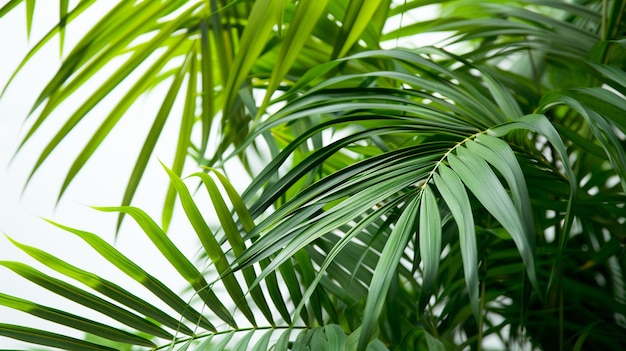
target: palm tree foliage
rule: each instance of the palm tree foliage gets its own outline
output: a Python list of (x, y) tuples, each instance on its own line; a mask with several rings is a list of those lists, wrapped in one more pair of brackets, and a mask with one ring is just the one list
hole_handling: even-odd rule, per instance
[[(14, 241), (16, 246), (47, 267), (83, 284), (76, 286), (23, 263), (2, 261), (1, 265), (36, 284), (118, 321), (119, 327), (6, 294), (0, 295), (0, 304), (88, 333), (84, 341), (25, 326), (0, 324), (0, 335), (67, 350), (150, 349), (374, 349), (481, 349), (487, 337), (508, 348), (617, 350), (623, 348), (626, 319), (625, 261), (626, 117), (626, 1), (493, 0), (487, 1), (304, 1), (120, 1), (65, 55), (63, 65), (37, 98), (22, 146), (36, 135), (51, 114), (115, 59), (124, 62), (77, 107), (40, 154), (31, 176), (94, 107), (127, 80), (133, 82), (77, 155), (61, 188), (59, 198), (133, 103), (156, 86), (167, 86), (168, 92), (148, 131), (119, 207), (99, 208), (136, 222), (170, 265), (188, 282), (189, 293), (173, 292), (167, 285), (95, 234), (54, 223), (88, 243), (94, 250), (161, 302), (154, 305), (123, 287), (33, 247)], [(178, 119), (179, 134), (174, 161), (165, 169), (171, 180), (160, 224), (131, 203), (167, 119)], [(194, 263), (179, 250), (166, 233), (175, 208), (180, 208), (198, 237), (204, 260)], [(95, 2), (84, 0), (72, 7), (62, 0), (59, 23), (27, 54), (24, 64), (56, 35), (64, 42), (65, 27)], [(219, 169), (231, 158), (238, 158), (253, 179), (245, 192), (239, 195)], [(208, 194), (220, 221), (215, 231), (195, 201)], [(422, 46), (420, 34), (433, 32), (448, 38), (434, 46)], [(187, 161), (204, 167), (185, 182), (180, 178)], [(437, 18), (421, 20), (420, 14), (429, 5), (437, 5)], [(24, 1), (10, 0), (0, 10), (3, 15)], [(35, 1), (25, 1), (30, 29)], [(182, 112), (173, 110), (176, 99), (184, 101)]]

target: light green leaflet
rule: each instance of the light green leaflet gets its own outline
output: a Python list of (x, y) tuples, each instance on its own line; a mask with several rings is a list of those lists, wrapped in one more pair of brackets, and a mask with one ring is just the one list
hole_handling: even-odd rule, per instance
[(144, 315), (153, 319), (177, 332), (181, 332), (188, 335), (192, 335), (193, 331), (158, 308), (148, 303), (142, 299), (124, 289), (116, 284), (102, 278), (96, 274), (85, 271), (57, 258), (50, 254), (36, 248), (19, 243), (10, 238), (11, 242), (29, 255), (50, 268), (80, 282), (96, 291)]
[[(192, 175), (199, 177), (204, 185), (210, 197), (228, 241), (235, 255), (240, 256), (246, 248), (243, 240), (243, 236), (238, 227), (217, 186), (213, 180), (208, 174), (199, 172)], [(257, 277), (253, 266), (242, 268), (242, 272), (250, 293), (257, 306), (262, 312), (270, 324), (274, 325), (273, 317), (262, 290), (260, 286), (252, 286)], [(244, 219), (249, 227), (251, 219), (243, 203), (227, 180), (219, 172), (215, 172), (218, 176), (226, 188), (231, 198), (235, 200), (237, 211)], [(224, 271), (219, 273), (223, 274), (228, 271), (228, 267), (224, 267)], [(225, 276), (221, 279), (225, 280), (229, 278)], [(231, 276), (232, 273), (225, 273)]]
[(356, 1), (350, 1), (343, 20), (341, 30), (333, 51), (333, 58), (339, 58), (344, 56), (358, 40), (361, 35), (370, 22), (376, 11), (379, 7), (382, 1), (380, 0), (358, 0)]
[(427, 295), (434, 283), (437, 275), (440, 260), (441, 248), (441, 238), (442, 234), (441, 227), (441, 219), (438, 207), (437, 201), (432, 190), (427, 183), (422, 190), (422, 197), (419, 214), (419, 251), (424, 266), (423, 273), (422, 295)]
[(474, 221), (471, 207), (467, 193), (461, 181), (455, 172), (443, 164), (438, 166), (438, 173), (433, 174), (434, 182), (448, 208), (449, 208), (457, 224), (459, 232), (459, 238), (465, 278), (468, 289), (469, 298), (472, 311), (477, 321), (480, 319), (479, 304), (478, 279), (478, 265), (477, 248)]
[(239, 41), (239, 46), (232, 65), (225, 87), (225, 92), (226, 100), (224, 106), (224, 115), (229, 117), (240, 88), (251, 68), (265, 46), (273, 27), (276, 23), (276, 15), (280, 8), (281, 0), (260, 0), (254, 2), (251, 12), (248, 18), (248, 23)]
[(276, 90), (281, 82), (296, 59), (300, 56), (300, 52), (305, 43), (309, 39), (311, 32), (325, 9), (328, 0), (302, 0), (297, 3), (295, 12), (289, 28), (283, 39), (279, 53), (266, 90), (263, 102), (257, 113), (257, 119), (259, 119), (266, 109), (272, 95)]
[(8, 324), (0, 324), (0, 336), (5, 336), (20, 340), (26, 341), (31, 343), (53, 347), (71, 351), (116, 351), (115, 349), (99, 345), (74, 338), (65, 336), (58, 334), (26, 327)]
[[(229, 294), (233, 300), (252, 324), (256, 326), (256, 322), (253, 313), (235, 276), (229, 272), (229, 264), (227, 259), (213, 233), (206, 222), (202, 214), (193, 200), (189, 191), (180, 178), (171, 170), (164, 166), (170, 178), (171, 183), (178, 193), (181, 203), (189, 221), (192, 225), (204, 249), (216, 268)], [(242, 240), (235, 244), (239, 253), (242, 249)], [(198, 279), (199, 273), (192, 280)], [(174, 247), (169, 248), (174, 250)]]
[(174, 310), (191, 322), (200, 326), (205, 329), (215, 331), (215, 327), (203, 316), (164, 284), (156, 278), (148, 273), (120, 252), (97, 235), (72, 228), (47, 220), (50, 223), (58, 227), (78, 236), (88, 244), (99, 254), (128, 276), (142, 285)]
[(174, 339), (173, 335), (164, 330), (155, 324), (141, 317), (97, 296), (63, 281), (44, 274), (22, 263), (5, 261), (0, 261), (0, 265), (9, 269), (38, 285), (55, 293), (108, 316), (120, 322), (138, 330), (166, 339)]
[(397, 267), (408, 241), (415, 231), (415, 223), (420, 201), (420, 197), (416, 196), (408, 202), (390, 235), (381, 254), (373, 276), (365, 306), (362, 325), (361, 326), (361, 335), (358, 341), (357, 350), (361, 351), (366, 349), (376, 324), (385, 302), (393, 274)]
[[(154, 343), (144, 338), (118, 329), (102, 323), (97, 322), (56, 309), (45, 306), (29, 301), (15, 297), (0, 293), (0, 305), (10, 307), (56, 323), (61, 324), (114, 341), (143, 346), (152, 347), (157, 347)], [(35, 341), (35, 334), (39, 332), (34, 331), (30, 336)]]
[[(190, 140), (194, 122), (195, 120), (197, 79), (198, 69), (198, 61), (194, 59), (190, 63), (190, 68), (188, 78), (188, 83), (186, 91), (184, 108), (181, 120), (178, 141), (173, 164), (171, 169), (173, 173), (180, 177), (188, 154), (188, 150), (191, 144)], [(173, 214), (174, 203), (176, 196), (176, 191), (173, 184), (170, 184), (164, 202), (162, 216), (162, 224), (163, 228), (166, 233)], [(191, 57), (195, 57), (197, 53), (193, 50)]]
[[(146, 169), (147, 165), (162, 132), (166, 122), (171, 115), (170, 112), (174, 104), (183, 81), (189, 69), (190, 63), (194, 58), (192, 52), (185, 57), (185, 61), (178, 70), (174, 80), (167, 93), (150, 129), (137, 159), (133, 170), (128, 182), (122, 201), (122, 206), (128, 206), (133, 198)], [(121, 211), (118, 217), (117, 227), (118, 231), (121, 225), (124, 213)]]
[[(242, 226), (246, 233), (250, 232), (255, 228), (255, 223), (242, 199), (232, 185), (224, 175), (218, 171), (213, 169), (208, 169), (215, 174), (224, 188), (233, 207), (238, 216)], [(265, 279), (271, 299), (281, 316), (285, 321), (290, 322), (291, 318), (279, 287), (275, 272), (270, 272)], [(247, 283), (250, 288), (253, 299), (257, 299), (258, 292), (259, 288), (247, 281)], [(204, 184), (210, 184), (206, 174), (202, 173), (197, 173), (193, 175), (201, 178)], [(258, 305), (266, 316), (266, 317), (272, 313), (268, 313), (262, 303), (257, 301)], [(269, 260), (262, 260), (260, 263), (263, 270), (269, 264)], [(247, 276), (251, 274), (247, 273), (248, 269), (243, 269), (246, 279), (250, 279)], [(216, 195), (220, 195), (218, 191)], [(255, 271), (250, 269), (253, 273)]]
[(226, 308), (221, 301), (215, 294), (208, 283), (204, 278), (202, 274), (172, 242), (158, 225), (143, 211), (137, 208), (131, 207), (100, 207), (95, 209), (107, 212), (117, 212), (127, 214), (133, 217), (133, 218), (163, 255), (179, 273), (193, 288), (211, 310), (222, 320), (232, 326), (236, 328), (236, 323), (230, 312)]

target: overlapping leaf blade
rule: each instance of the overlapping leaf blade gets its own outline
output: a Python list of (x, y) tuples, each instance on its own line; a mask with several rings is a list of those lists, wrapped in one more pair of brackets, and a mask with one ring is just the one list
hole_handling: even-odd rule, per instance
[(4, 324), (0, 324), (0, 335), (5, 336), (35, 344), (36, 344), (59, 348), (71, 351), (114, 351), (115, 349), (108, 347), (84, 341), (79, 339), (66, 336), (55, 333), (39, 330), (31, 328), (3, 323)]
[(382, 252), (372, 279), (364, 311), (364, 316), (361, 328), (361, 334), (358, 341), (357, 350), (365, 350), (370, 341), (375, 325), (382, 310), (386, 295), (388, 291), (393, 273), (396, 269), (407, 243), (413, 234), (414, 236), (416, 216), (420, 202), (420, 197), (415, 197), (408, 202), (389, 237)]
[[(371, 349), (402, 348), (403, 342), (425, 336), (427, 349), (461, 343), (460, 347), (481, 348), (483, 332), (512, 345), (500, 331), (509, 327), (512, 340), (524, 340), (519, 348), (556, 349), (592, 347), (616, 349), (612, 335), (624, 334), (615, 321), (624, 316), (623, 301), (617, 301), (625, 268), (619, 259), (626, 157), (623, 152), (624, 104), (620, 95), (609, 92), (608, 86), (623, 94), (624, 1), (575, 3), (553, 0), (496, 1), (332, 1), (318, 7), (311, 1), (241, 1), (123, 2), (82, 39), (34, 105), (45, 105), (35, 128), (112, 58), (151, 49), (151, 35), (174, 29), (154, 50), (173, 50), (161, 59), (187, 57), (190, 68), (182, 73), (188, 84), (172, 176), (179, 181), (186, 150), (199, 162), (220, 167), (220, 161), (238, 155), (252, 175), (256, 175), (249, 155), (266, 142), (273, 158), (241, 199), (225, 185), (233, 210), (228, 207), (209, 175), (202, 174), (223, 228), (215, 236), (221, 254), (232, 252), (235, 264), (225, 268), (221, 284), (232, 275), (241, 276), (257, 306), (266, 286), (288, 329), (280, 337), (275, 349), (324, 348), (328, 332), (346, 336), (346, 348), (356, 348), (358, 339), (374, 340)], [(373, 273), (398, 223), (408, 195), (420, 197), (413, 219), (422, 228), (397, 255), (408, 266), (424, 259), (424, 285), (402, 264), (387, 264), (396, 270), (389, 287), (396, 298), (376, 317), (369, 299), (367, 322), (382, 328), (362, 332), (364, 300), (372, 283), (380, 284), (381, 272)], [(100, 253), (171, 306), (190, 323), (214, 330), (195, 310), (113, 248), (80, 231), (70, 230), (94, 245)], [(450, 51), (429, 47), (409, 50), (364, 51), (347, 58), (345, 54), (378, 47), (381, 40), (394, 39), (428, 31), (453, 30)], [(203, 334), (206, 345), (187, 339), (170, 345), (170, 349), (208, 348), (217, 339), (217, 348), (251, 348), (253, 332)], [(72, 169), (65, 188), (107, 134), (100, 129)], [(146, 91), (177, 76), (181, 66), (155, 75), (138, 87)], [(167, 244), (159, 243), (173, 263), (189, 277), (196, 273)], [(548, 280), (545, 301), (527, 301), (534, 293), (524, 284), (527, 274), (535, 288)], [(287, 106), (274, 116), (258, 115), (256, 130), (249, 130), (252, 117), (278, 101)], [(434, 20), (422, 21), (420, 11), (429, 4), (442, 4), (442, 10)], [(384, 21), (402, 15), (402, 28), (379, 36)], [(414, 307), (427, 285), (434, 286), (426, 310)], [(67, 23), (62, 19), (32, 52), (62, 32)], [(162, 220), (167, 228), (175, 191), (170, 188)], [(192, 140), (192, 118), (202, 123), (201, 140)], [(65, 17), (70, 22), (92, 1), (83, 1)], [(437, 268), (441, 248), (423, 232), (440, 237), (446, 254)], [(57, 144), (82, 117), (71, 120), (53, 142)], [(12, 1), (0, 9), (0, 17), (23, 1)], [(482, 314), (502, 316), (504, 323), (495, 325)], [(330, 311), (338, 311), (343, 331), (333, 324), (336, 318)], [(308, 326), (300, 334), (290, 332), (301, 322)], [(214, 119), (222, 119), (221, 130), (213, 134)], [(146, 231), (159, 232), (155, 227), (142, 217)], [(270, 102), (275, 90), (284, 90), (286, 94)], [(149, 32), (145, 43), (129, 42)], [(263, 102), (252, 94), (266, 88)], [(486, 293), (478, 296), (478, 274)], [(554, 243), (548, 236), (553, 228), (559, 234)], [(597, 306), (592, 312), (584, 307), (590, 300)], [(30, 337), (55, 338), (35, 331)], [(34, 2), (28, 1), (27, 15), (30, 19)], [(588, 332), (598, 319), (603, 327)], [(197, 77), (203, 80), (199, 91), (193, 82)], [(132, 93), (121, 110), (139, 95)], [(190, 215), (197, 224), (208, 219)], [(307, 13), (305, 26), (295, 25)], [(479, 326), (466, 317), (473, 313)], [(330, 293), (333, 305), (322, 298)], [(289, 317), (291, 302), (297, 311)], [(188, 209), (195, 200), (185, 198)], [(422, 45), (418, 39), (405, 45)], [(229, 156), (231, 143), (238, 146)], [(271, 66), (278, 56), (282, 64)], [(16, 337), (21, 331), (9, 328)], [(326, 63), (328, 57), (342, 57)]]
[[(248, 18), (249, 23), (244, 31), (240, 40), (238, 50), (234, 58), (230, 72), (225, 87), (225, 100), (224, 115), (230, 115), (240, 88), (247, 76), (254, 63), (263, 49), (271, 33), (272, 28), (276, 23), (277, 14), (279, 14), (281, 0), (262, 0), (254, 2), (253, 6)], [(235, 130), (233, 133), (239, 132)]]
[[(213, 263), (219, 274), (222, 275), (221, 279), (233, 300), (252, 324), (257, 325), (254, 316), (244, 296), (244, 293), (234, 275), (230, 274), (228, 261), (215, 236), (208, 226), (196, 204), (193, 200), (189, 191), (180, 178), (169, 169), (165, 168), (169, 175), (170, 179), (178, 194), (186, 214), (196, 233), (202, 244), (205, 251)], [(241, 250), (242, 240), (234, 243), (236, 247), (238, 243), (237, 251)], [(205, 289), (199, 285), (196, 289)]]
[(461, 181), (455, 172), (443, 164), (438, 167), (437, 173), (433, 173), (433, 179), (436, 186), (447, 206), (450, 210), (458, 228), (461, 254), (463, 262), (463, 270), (465, 274), (465, 280), (467, 285), (471, 309), (474, 316), (478, 321), (480, 314), (479, 307), (478, 274), (477, 270), (478, 264), (478, 259), (476, 238), (473, 215), (471, 207), (467, 193)]
[(97, 311), (133, 328), (166, 339), (172, 339), (174, 336), (161, 328), (154, 323), (144, 319), (137, 315), (128, 311), (97, 296), (74, 286), (61, 280), (54, 278), (38, 271), (24, 264), (18, 262), (0, 261), (0, 265), (9, 269), (40, 286), (86, 307)]
[[(151, 155), (162, 132), (165, 124), (170, 114), (171, 109), (176, 99), (183, 80), (189, 68), (190, 62), (194, 57), (189, 54), (185, 59), (185, 63), (180, 67), (170, 88), (166, 95), (164, 100), (144, 142), (125, 190), (122, 201), (122, 206), (128, 206), (133, 198), (146, 169)], [(118, 219), (117, 228), (120, 228), (123, 217), (122, 211)]]
[(215, 327), (203, 316), (175, 293), (163, 283), (153, 276), (148, 273), (119, 251), (105, 241), (97, 235), (65, 226), (49, 221), (52, 224), (58, 227), (76, 235), (82, 239), (98, 252), (102, 257), (106, 259), (122, 272), (144, 286), (156, 296), (166, 303), (182, 316), (191, 322), (209, 330), (215, 330)]
[(177, 332), (181, 332), (192, 336), (193, 331), (161, 310), (141, 299), (114, 283), (104, 279), (95, 274), (83, 270), (59, 259), (50, 254), (36, 248), (22, 244), (10, 239), (12, 243), (38, 261), (55, 270), (86, 285), (104, 295), (134, 310), (147, 316)]
[[(118, 329), (102, 323), (97, 322), (56, 309), (45, 306), (26, 300), (0, 293), (0, 304), (9, 307), (22, 311), (47, 320), (61, 324), (114, 341), (143, 346), (152, 347), (157, 347), (154, 343), (144, 338)], [(38, 333), (33, 330), (32, 334)]]
[(131, 207), (100, 207), (96, 209), (107, 212), (118, 212), (130, 215), (133, 218), (163, 255), (179, 273), (193, 288), (211, 310), (221, 319), (236, 328), (236, 323), (232, 315), (213, 291), (201, 272), (189, 260), (172, 242), (158, 225), (143, 211), (137, 208)]
[[(196, 60), (190, 61), (190, 68), (188, 78), (188, 83), (185, 100), (185, 104), (180, 126), (178, 141), (175, 155), (172, 167), (172, 172), (180, 177), (189, 151), (191, 135), (195, 119), (196, 101), (197, 77), (198, 64)], [(173, 210), (176, 193), (173, 185), (171, 184), (166, 195), (164, 202), (162, 225), (166, 232), (173, 214)], [(195, 50), (190, 57), (195, 57)]]
[(435, 281), (438, 271), (441, 249), (441, 238), (442, 234), (441, 227), (441, 218), (436, 199), (429, 185), (426, 184), (422, 189), (422, 198), (419, 213), (419, 248), (420, 256), (424, 266), (423, 273), (423, 285), (422, 283), (423, 294), (427, 293), (432, 287)]
[[(241, 255), (245, 249), (245, 245), (243, 240), (243, 236), (232, 217), (231, 212), (228, 208), (217, 186), (211, 177), (204, 173), (196, 173), (193, 175), (200, 178), (205, 186), (215, 207), (219, 220), (234, 254), (237, 256)], [(241, 270), (248, 287), (252, 287), (249, 291), (258, 308), (260, 309), (270, 324), (274, 325), (273, 317), (262, 290), (260, 286), (253, 286), (253, 283), (256, 279), (256, 274), (253, 267), (246, 267)], [(230, 197), (237, 202), (237, 212), (247, 220), (245, 225), (248, 229), (252, 229), (249, 217), (247, 210), (239, 197), (234, 191), (228, 182), (222, 177), (222, 183), (228, 186)], [(226, 268), (222, 274), (226, 272)]]
[(358, 0), (356, 1), (350, 1), (345, 12), (345, 17), (343, 18), (341, 30), (334, 47), (333, 58), (343, 57), (352, 47), (356, 42), (370, 22), (375, 13), (383, 1), (379, 0)]
[(300, 54), (301, 49), (309, 38), (310, 34), (318, 20), (324, 11), (328, 0), (306, 0), (298, 2), (291, 24), (283, 40), (280, 51), (275, 62), (275, 67), (270, 78), (268, 87), (267, 87), (264, 100), (259, 110), (258, 114), (262, 114), (269, 103), (271, 97), (278, 87), (287, 73), (289, 69)]
[(539, 133), (547, 139), (554, 147), (557, 153), (564, 165), (563, 169), (570, 184), (571, 193), (565, 218), (564, 232), (568, 233), (573, 221), (573, 208), (575, 200), (577, 188), (577, 179), (574, 173), (564, 144), (560, 136), (554, 127), (547, 119), (544, 115), (533, 114), (524, 116), (518, 120), (497, 126), (488, 130), (488, 135), (499, 136), (505, 135), (510, 131), (518, 129), (528, 130)]
[(519, 212), (516, 208), (505, 189), (499, 181), (494, 173), (484, 160), (473, 153), (465, 151), (465, 148), (458, 148), (457, 153), (458, 157), (452, 154), (447, 157), (452, 168), (458, 175), (481, 203), (498, 221), (512, 236), (520, 252), (532, 284), (538, 289), (535, 271), (534, 254), (533, 246), (529, 240), (529, 235), (523, 223)]
[[(215, 174), (224, 188), (233, 207), (238, 216), (239, 222), (246, 233), (250, 233), (254, 229), (255, 224), (247, 207), (240, 196), (225, 176), (221, 173), (217, 171), (212, 172)], [(270, 272), (265, 279), (271, 299), (281, 316), (285, 321), (290, 322), (291, 320), (286, 304), (279, 287), (278, 281), (274, 272)], [(263, 269), (270, 262), (267, 260), (262, 260), (260, 263)], [(249, 287), (252, 287), (253, 294), (257, 294), (258, 287), (253, 287), (253, 285), (248, 282)], [(203, 174), (194, 174), (197, 176), (205, 180), (206, 175), (202, 173)], [(248, 271), (247, 267), (244, 271)], [(264, 307), (260, 306), (262, 310)]]

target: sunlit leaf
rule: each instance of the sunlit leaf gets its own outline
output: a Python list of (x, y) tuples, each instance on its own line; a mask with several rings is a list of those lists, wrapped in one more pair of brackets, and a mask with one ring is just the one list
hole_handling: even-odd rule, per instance
[(54, 333), (36, 329), (8, 324), (0, 324), (0, 335), (36, 344), (64, 349), (64, 350), (77, 351), (114, 351), (115, 349), (108, 347), (95, 344), (78, 339)]
[(157, 346), (152, 342), (139, 336), (123, 331), (105, 324), (100, 323), (56, 309), (45, 306), (29, 301), (15, 297), (0, 293), (0, 304), (9, 307), (22, 311), (47, 320), (61, 324), (114, 341), (131, 344), (150, 347)]
[(155, 324), (136, 315), (95, 295), (78, 288), (70, 284), (42, 273), (22, 263), (5, 261), (0, 261), (0, 265), (5, 267), (11, 270), (34, 283), (40, 286), (86, 307), (102, 313), (122, 323), (141, 331), (167, 339), (172, 339), (173, 335), (167, 332)]
[(203, 316), (179, 297), (179, 295), (175, 293), (163, 283), (148, 273), (119, 251), (95, 234), (82, 231), (72, 228), (50, 221), (47, 222), (78, 236), (87, 243), (103, 257), (110, 262), (117, 268), (136, 281), (141, 284), (172, 308), (190, 321), (198, 324), (204, 328), (215, 331), (215, 327)]
[(197, 293), (212, 311), (216, 313), (219, 318), (232, 325), (235, 326), (236, 324), (232, 316), (221, 301), (215, 294), (202, 274), (177, 247), (173, 243), (156, 223), (144, 212), (138, 208), (130, 207), (100, 207), (95, 209), (107, 212), (118, 212), (131, 215), (161, 253), (187, 282), (194, 288)]

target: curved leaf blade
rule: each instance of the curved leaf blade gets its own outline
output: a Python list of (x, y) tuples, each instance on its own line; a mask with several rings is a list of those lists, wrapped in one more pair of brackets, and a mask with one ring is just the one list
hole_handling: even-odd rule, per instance
[(8, 324), (0, 324), (0, 335), (40, 345), (49, 346), (71, 351), (116, 351), (115, 349), (108, 347), (88, 342), (78, 339), (65, 336), (58, 334), (31, 328)]
[(494, 173), (485, 161), (474, 153), (470, 152), (465, 148), (461, 147), (457, 149), (457, 156), (450, 154), (448, 159), (453, 170), (457, 173), (464, 183), (482, 204), (510, 234), (516, 244), (521, 255), (530, 280), (534, 287), (539, 290), (538, 283), (536, 279), (534, 255), (534, 246), (529, 238), (533, 238), (533, 233), (528, 233), (518, 210), (516, 208), (508, 194)]
[(97, 322), (56, 309), (45, 306), (26, 300), (12, 296), (0, 293), (0, 305), (6, 306), (14, 309), (22, 311), (41, 318), (79, 330), (96, 335), (109, 340), (130, 344), (149, 347), (156, 347), (157, 345), (150, 341), (142, 337), (117, 329), (105, 324)]
[(328, 0), (304, 0), (298, 2), (289, 28), (284, 38), (267, 88), (266, 89), (264, 100), (257, 114), (257, 120), (260, 116), (264, 112), (271, 97), (299, 55), (302, 48), (305, 44), (318, 20), (324, 11)]
[(279, 0), (260, 0), (254, 2), (252, 9), (248, 18), (248, 23), (239, 42), (239, 47), (234, 59), (232, 66), (229, 71), (228, 79), (225, 86), (224, 92), (225, 96), (224, 115), (229, 116), (233, 107), (240, 88), (253, 65), (261, 53), (266, 44), (276, 20), (276, 15), (281, 9)]
[(158, 225), (143, 210), (133, 207), (124, 206), (122, 207), (96, 207), (96, 209), (106, 212), (117, 212), (130, 215), (142, 229), (161, 253), (193, 288), (211, 310), (221, 319), (236, 328), (236, 323), (231, 314), (226, 308), (219, 298), (215, 294), (202, 274), (188, 259), (168, 237)]
[(208, 330), (216, 331), (215, 327), (202, 315), (191, 306), (183, 300), (163, 283), (148, 273), (119, 251), (95, 234), (79, 230), (62, 225), (49, 220), (45, 220), (48, 222), (79, 237), (87, 243), (103, 257), (121, 271), (142, 285), (186, 319)]
[(385, 245), (375, 269), (370, 286), (365, 306), (361, 331), (358, 342), (357, 349), (361, 351), (366, 349), (369, 343), (386, 299), (390, 284), (409, 239), (415, 232), (415, 223), (421, 198), (417, 196), (410, 200), (402, 212)]
[[(191, 135), (195, 118), (197, 86), (197, 60), (193, 59), (190, 64), (189, 74), (184, 106), (181, 120), (179, 133), (174, 160), (171, 169), (173, 173), (180, 177), (188, 154), (188, 150), (191, 144)], [(173, 214), (173, 209), (176, 196), (176, 191), (173, 185), (170, 183), (164, 202), (162, 218), (162, 224), (163, 228), (166, 233)], [(195, 49), (190, 57), (196, 57)]]
[[(189, 70), (189, 66), (193, 56), (190, 54), (187, 55), (183, 64), (178, 71), (162, 104), (152, 125), (137, 159), (123, 196), (122, 206), (126, 206), (130, 204), (133, 198), (146, 169), (150, 158), (167, 120), (169, 118), (171, 109), (176, 99), (183, 80)], [(118, 231), (123, 219), (123, 212), (120, 212), (117, 224)]]
[(433, 179), (437, 188), (442, 196), (454, 219), (458, 227), (461, 252), (463, 263), (463, 268), (468, 291), (471, 309), (476, 320), (480, 320), (479, 300), (478, 257), (475, 229), (471, 205), (466, 191), (462, 183), (457, 174), (445, 165), (441, 164), (438, 168), (438, 173), (433, 173)]
[(141, 331), (166, 339), (174, 339), (173, 335), (167, 332), (155, 324), (143, 318), (105, 300), (65, 282), (42, 273), (22, 263), (6, 261), (0, 261), (0, 265), (7, 268), (38, 285), (77, 303), (106, 315), (124, 324)]
[(380, 0), (357, 0), (355, 1), (350, 1), (344, 17), (340, 33), (335, 44), (332, 56), (334, 58), (339, 58), (344, 56), (358, 40), (361, 35), (365, 30), (379, 8), (382, 1)]
[[(199, 177), (204, 185), (210, 197), (216, 211), (223, 230), (235, 256), (240, 256), (246, 248), (243, 240), (243, 236), (233, 218), (231, 212), (225, 202), (218, 187), (210, 176), (205, 173), (198, 172), (192, 175)], [(262, 290), (259, 285), (253, 285), (257, 277), (253, 266), (243, 267), (242, 272), (250, 293), (255, 303), (269, 322), (274, 325), (273, 317)], [(247, 213), (247, 208), (239, 208), (237, 211)], [(236, 194), (230, 193), (231, 198), (239, 198)], [(240, 198), (238, 205), (243, 205)]]
[(189, 191), (183, 182), (174, 172), (163, 165), (169, 176), (171, 182), (178, 194), (183, 208), (205, 251), (215, 266), (229, 294), (233, 300), (252, 324), (256, 325), (255, 319), (238, 281), (230, 271), (228, 261), (215, 236), (204, 219), (203, 216), (195, 203)]
[(33, 247), (22, 244), (10, 238), (11, 242), (23, 251), (32, 257), (50, 268), (71, 278), (76, 280), (125, 306), (145, 315), (164, 325), (169, 327), (178, 332), (182, 332), (188, 335), (193, 335), (193, 331), (158, 308), (143, 300), (114, 283), (102, 278), (98, 275), (85, 271), (66, 262), (46, 252)]
[(441, 224), (441, 220), (437, 202), (433, 192), (429, 185), (426, 183), (422, 190), (422, 197), (419, 214), (419, 251), (424, 266), (423, 273), (422, 294), (426, 294), (432, 287), (437, 276), (440, 259), (442, 235)]

